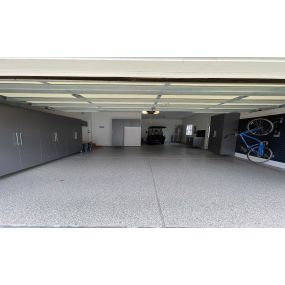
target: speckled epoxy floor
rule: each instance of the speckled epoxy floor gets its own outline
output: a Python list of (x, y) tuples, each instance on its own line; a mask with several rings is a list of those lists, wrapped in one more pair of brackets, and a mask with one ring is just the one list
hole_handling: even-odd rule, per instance
[(107, 147), (97, 148), (94, 153), (76, 155), (59, 160), (0, 179), (0, 226), (73, 227), (285, 227), (285, 173), (280, 171), (256, 165), (233, 158), (217, 156), (206, 151), (188, 148), (178, 145), (163, 146), (145, 146), (141, 148), (115, 148)]

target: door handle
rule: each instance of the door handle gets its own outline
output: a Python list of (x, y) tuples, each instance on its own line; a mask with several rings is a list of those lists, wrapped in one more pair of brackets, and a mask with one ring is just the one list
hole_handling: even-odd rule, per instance
[(20, 133), (20, 139), (21, 147), (23, 144), (21, 131)]
[(19, 146), (19, 142), (18, 133), (16, 131), (15, 135), (16, 133), (16, 142), (17, 146)]

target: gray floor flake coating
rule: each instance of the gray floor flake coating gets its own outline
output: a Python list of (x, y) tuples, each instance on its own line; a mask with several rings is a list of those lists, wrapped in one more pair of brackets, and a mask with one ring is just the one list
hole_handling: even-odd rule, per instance
[(122, 148), (103, 147), (95, 149), (94, 153), (79, 154), (8, 176), (0, 179), (0, 227), (99, 227), (285, 227), (285, 172), (260, 166), (230, 157), (217, 156), (209, 152), (178, 145), (166, 145), (164, 146), (150, 146)]

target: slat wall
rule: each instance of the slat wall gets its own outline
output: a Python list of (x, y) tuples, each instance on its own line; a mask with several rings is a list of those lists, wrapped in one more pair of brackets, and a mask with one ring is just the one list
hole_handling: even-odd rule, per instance
[[(272, 150), (274, 154), (274, 156), (272, 160), (285, 163), (285, 114), (279, 114), (277, 115), (263, 116), (261, 117), (266, 118), (272, 121), (275, 125), (274, 131), (270, 134), (266, 136), (261, 137), (257, 137), (263, 140), (265, 140), (269, 142), (269, 146)], [(253, 119), (255, 118), (249, 118), (247, 119), (241, 119), (239, 123), (239, 132), (246, 130), (247, 123)], [(240, 138), (238, 137), (237, 141), (236, 150), (237, 153), (244, 153), (244, 151), (242, 151), (242, 146), (243, 144)], [(275, 137), (276, 130), (278, 127), (278, 123), (282, 118), (284, 123), (279, 125), (280, 137)]]

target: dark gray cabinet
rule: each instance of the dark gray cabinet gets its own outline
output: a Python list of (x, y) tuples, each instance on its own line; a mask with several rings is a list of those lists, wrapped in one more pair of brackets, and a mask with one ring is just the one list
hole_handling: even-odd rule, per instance
[(223, 114), (212, 116), (211, 120), (210, 129), (210, 133), (209, 140), (208, 149), (217, 154), (226, 155), (234, 155), (235, 151), (236, 143), (236, 139), (235, 132), (237, 132), (240, 115), (239, 113), (231, 113), (227, 114)]
[(42, 161), (41, 137), (40, 132), (40, 124), (41, 122), (38, 117), (39, 117), (37, 112), (31, 112), (30, 110), (21, 109), (17, 112), (17, 116), (19, 119), (19, 126), (18, 130), (20, 146), (19, 150), (20, 150), (22, 168), (28, 168), (36, 165), (41, 163)]
[(57, 124), (56, 118), (52, 117), (48, 114), (44, 113), (42, 113), (40, 118), (41, 122), (40, 134), (41, 134), (42, 155), (42, 158), (45, 162), (53, 160), (57, 158), (56, 141), (56, 122)]
[(82, 132), (81, 130), (82, 126), (77, 123), (79, 122), (73, 122), (73, 123), (68, 125), (69, 132), (68, 135), (69, 149), (72, 153), (77, 151), (77, 149), (81, 147), (82, 143)]
[(17, 134), (18, 128), (18, 122), (17, 113), (14, 108), (7, 107), (3, 105), (0, 105), (0, 176), (13, 172), (17, 171), (21, 169), (21, 162), (19, 150), (20, 140), (18, 132)]
[(34, 166), (81, 151), (82, 143), (82, 121), (80, 120), (36, 111), (7, 105), (0, 103), (0, 176), (1, 176)]
[(123, 146), (124, 144), (124, 120), (122, 119), (113, 119), (112, 122), (112, 146)]

